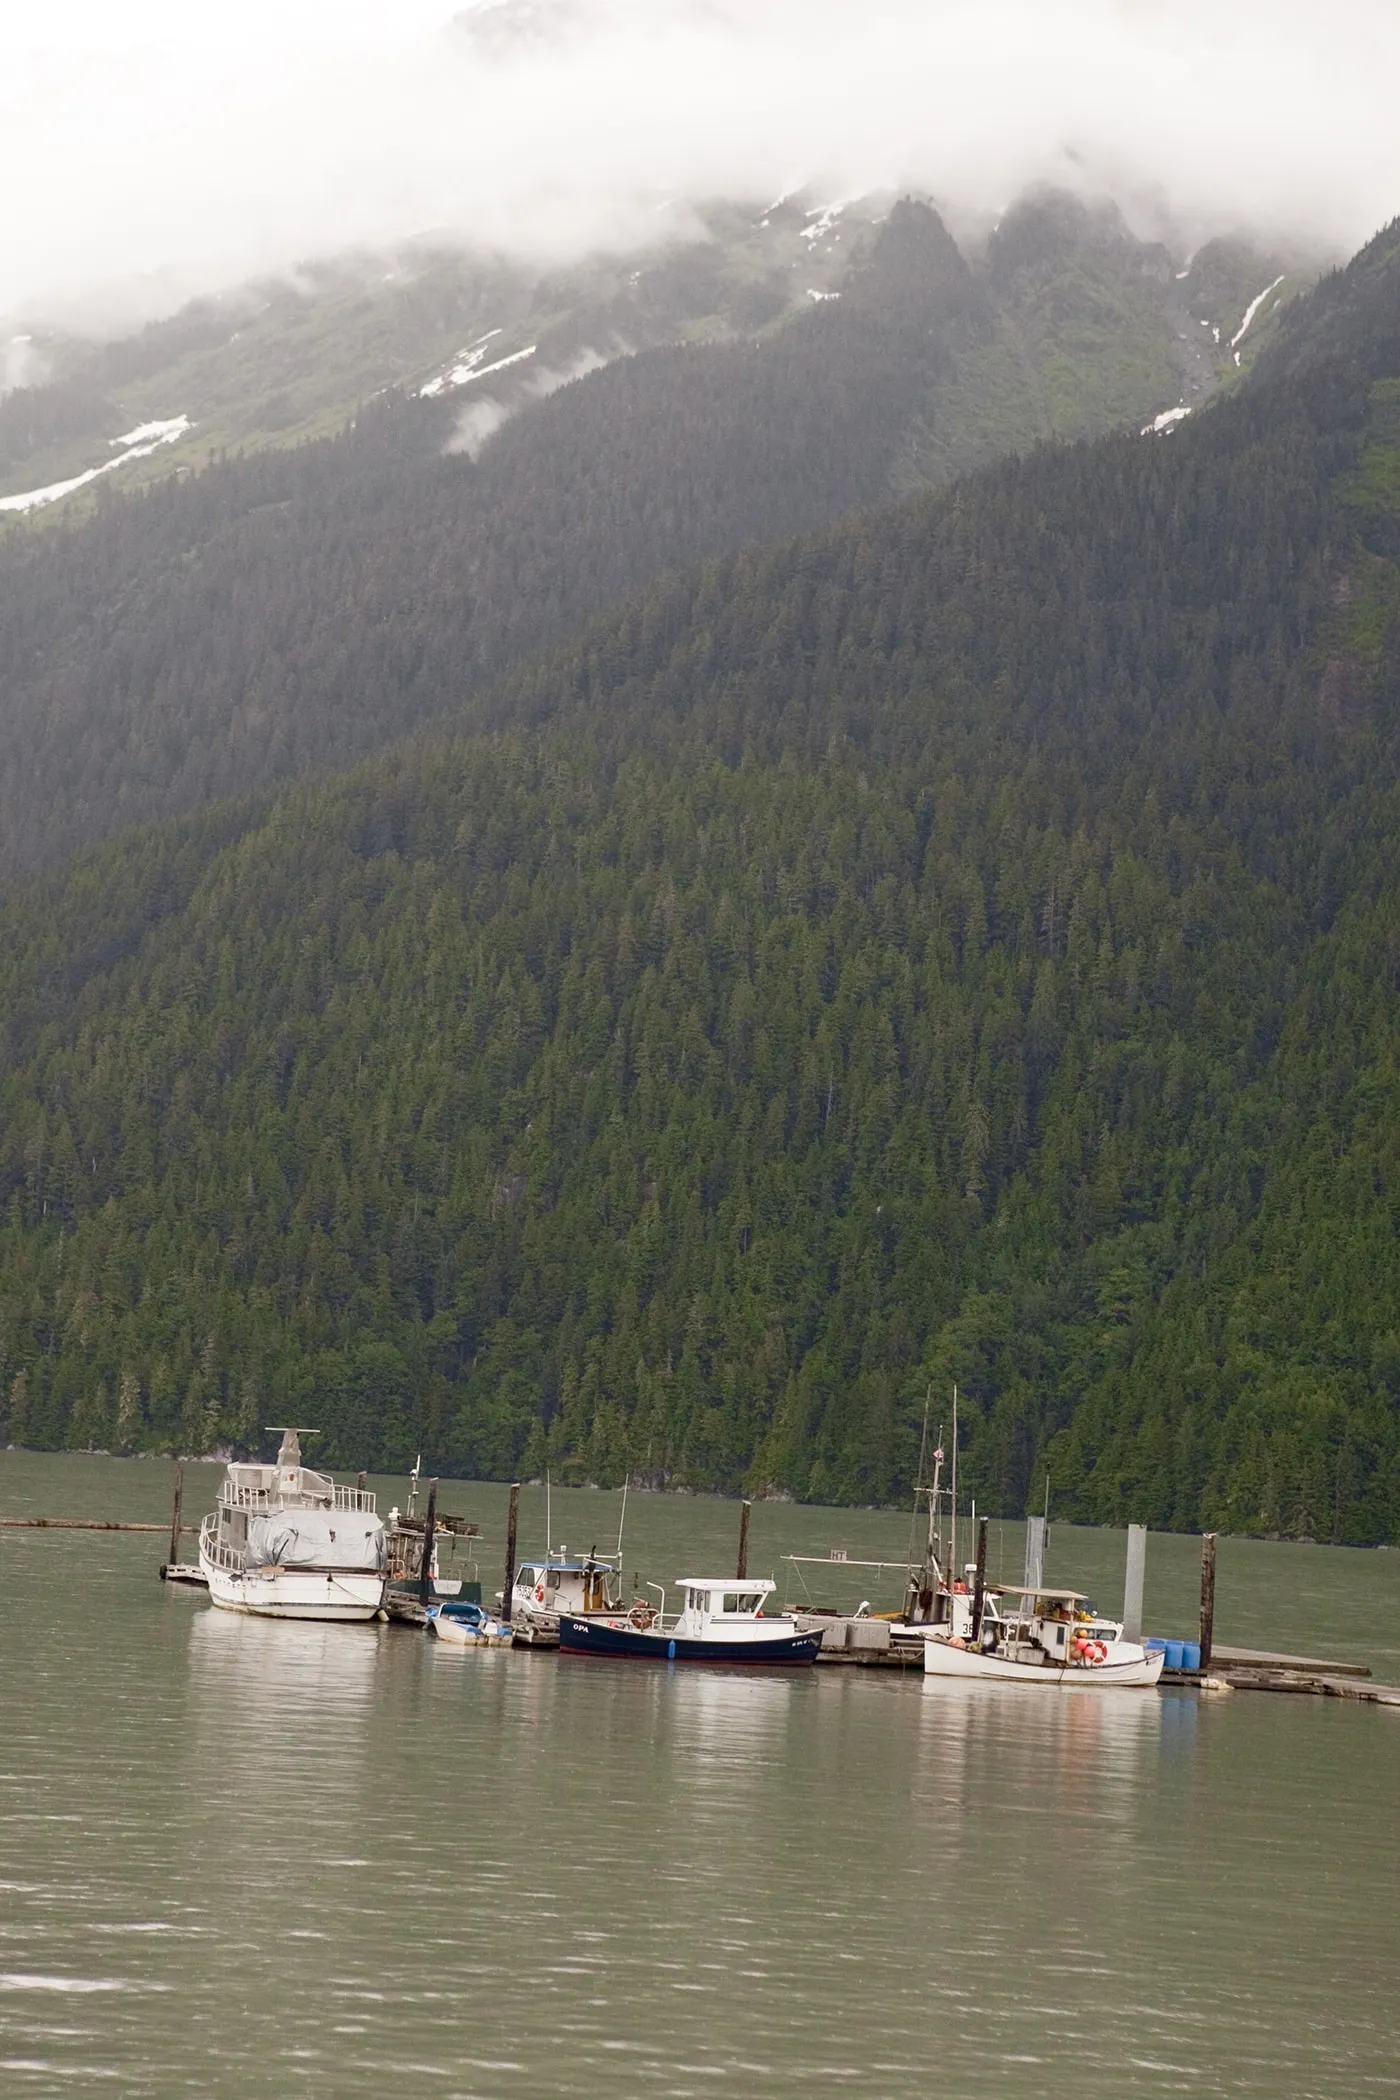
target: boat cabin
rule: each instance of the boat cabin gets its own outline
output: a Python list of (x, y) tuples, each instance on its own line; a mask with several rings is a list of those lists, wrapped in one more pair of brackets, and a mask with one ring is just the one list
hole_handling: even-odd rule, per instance
[(763, 1617), (764, 1603), (777, 1587), (773, 1580), (760, 1578), (736, 1578), (712, 1579), (688, 1577), (679, 1579), (682, 1607), (673, 1629), (676, 1636), (686, 1638), (767, 1638), (772, 1634), (774, 1622)]
[(1086, 1594), (1067, 1589), (988, 1586), (980, 1646), (997, 1648), (1026, 1661), (1041, 1660), (1063, 1665), (1118, 1658), (1122, 1634), (1121, 1624), (1099, 1616)]
[(512, 1618), (533, 1612), (583, 1614), (603, 1612), (615, 1607), (609, 1592), (610, 1565), (590, 1559), (581, 1563), (547, 1559), (520, 1562), (512, 1591)]

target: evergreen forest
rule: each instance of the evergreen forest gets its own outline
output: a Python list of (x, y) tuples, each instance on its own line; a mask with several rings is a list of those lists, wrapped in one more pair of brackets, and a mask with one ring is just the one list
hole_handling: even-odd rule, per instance
[[(825, 520), (775, 512), (738, 539), (812, 523), (806, 537), (654, 571), (579, 634), (575, 597), (551, 655), (444, 649), (443, 596), (474, 587), (450, 558), (377, 604), (356, 584), (350, 618), (381, 627), (383, 648), (346, 650), (347, 757), (377, 704), (405, 728), (416, 665), (460, 692), (461, 710), (340, 772), (285, 786), (253, 767), (231, 798), (119, 834), (0, 896), (0, 1435), (15, 1443), (122, 1450), (251, 1448), (268, 1420), (318, 1421), (332, 1463), (593, 1479), (885, 1503), (908, 1493), (925, 1409), (960, 1389), (963, 1479), (981, 1507), (1019, 1514), (1050, 1486), (1064, 1516), (1370, 1543), (1400, 1534), (1400, 221), (1290, 313), (1245, 385), (1169, 433), (1036, 448), (932, 492)], [(295, 602), (293, 563), (269, 564), (264, 637)], [(177, 534), (183, 489), (159, 494)], [(132, 657), (131, 693), (159, 675)]]

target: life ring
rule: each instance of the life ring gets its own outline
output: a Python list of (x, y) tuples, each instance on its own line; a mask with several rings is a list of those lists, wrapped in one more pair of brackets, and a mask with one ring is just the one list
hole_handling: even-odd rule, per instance
[(534, 1601), (541, 1606), (545, 1603), (546, 1594), (544, 1584), (537, 1582), (533, 1594)]

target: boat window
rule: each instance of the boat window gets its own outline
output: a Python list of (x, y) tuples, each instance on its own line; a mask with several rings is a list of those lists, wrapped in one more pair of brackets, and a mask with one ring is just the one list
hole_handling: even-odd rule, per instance
[(725, 1593), (723, 1600), (723, 1608), (725, 1612), (752, 1614), (758, 1611), (761, 1601), (761, 1593)]
[(546, 1577), (546, 1588), (551, 1591), (557, 1591), (560, 1585), (560, 1578), (557, 1571), (549, 1571)]

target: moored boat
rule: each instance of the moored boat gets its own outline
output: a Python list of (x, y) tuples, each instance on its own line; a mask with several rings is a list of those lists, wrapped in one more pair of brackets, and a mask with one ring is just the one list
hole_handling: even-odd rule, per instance
[(814, 1663), (821, 1644), (820, 1632), (803, 1632), (789, 1615), (766, 1617), (762, 1607), (777, 1586), (769, 1579), (687, 1577), (678, 1582), (684, 1599), (681, 1611), (668, 1621), (663, 1608), (637, 1602), (629, 1611), (586, 1616), (560, 1613), (560, 1648), (567, 1653), (663, 1661), (785, 1666)]
[(220, 1608), (268, 1617), (328, 1621), (363, 1621), (373, 1618), (382, 1606), (386, 1583), (385, 1533), (372, 1491), (339, 1486), (331, 1477), (303, 1466), (299, 1437), (315, 1432), (286, 1428), (275, 1465), (230, 1462), (216, 1508), (204, 1519), (200, 1534), (200, 1564), (213, 1603)]
[(433, 1635), (445, 1644), (459, 1647), (476, 1648), (511, 1647), (514, 1637), (511, 1625), (493, 1617), (479, 1604), (469, 1600), (460, 1602), (448, 1601), (430, 1605), (427, 1611), (428, 1626)]
[(591, 1555), (580, 1561), (569, 1561), (562, 1547), (557, 1555), (523, 1561), (518, 1567), (509, 1600), (509, 1617), (516, 1641), (525, 1646), (558, 1646), (560, 1639), (560, 1618), (565, 1612), (574, 1617), (617, 1614), (620, 1610), (620, 1574), (612, 1559)]
[(926, 1629), (924, 1663), (926, 1675), (1025, 1685), (1043, 1689), (1066, 1686), (1100, 1689), (1149, 1689), (1158, 1684), (1165, 1657), (1123, 1637), (1122, 1625), (1097, 1615), (1085, 1595), (1068, 1589), (977, 1587), (970, 1591), (958, 1584), (946, 1621)]

